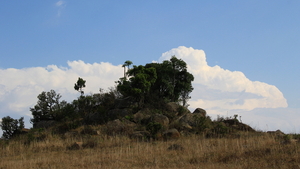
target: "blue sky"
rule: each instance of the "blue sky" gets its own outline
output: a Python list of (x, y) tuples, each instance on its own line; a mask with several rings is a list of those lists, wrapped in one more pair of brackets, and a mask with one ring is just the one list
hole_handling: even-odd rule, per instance
[[(204, 107), (213, 116), (218, 113), (222, 115), (237, 113), (246, 118), (245, 121), (263, 130), (281, 128), (288, 132), (300, 132), (300, 127), (295, 120), (300, 118), (299, 66), (300, 42), (300, 1), (293, 0), (283, 1), (207, 1), (198, 0), (176, 1), (100, 1), (96, 0), (84, 1), (32, 0), (34, 1), (2, 1), (0, 7), (0, 36), (0, 90), (0, 117), (10, 115), (16, 118), (22, 116), (26, 119), (30, 118), (29, 107), (36, 103), (36, 96), (43, 90), (57, 89), (68, 100), (76, 98), (76, 93), (72, 87), (78, 76), (88, 79), (92, 77), (101, 77), (99, 84), (87, 89), (93, 92), (97, 88), (110, 86), (119, 78), (118, 70), (123, 71), (119, 66), (129, 59), (136, 65), (144, 64), (167, 58), (163, 53), (170, 53), (175, 54), (186, 53), (180, 58), (190, 60), (187, 56), (197, 58), (204, 58), (210, 68), (206, 75), (200, 74), (195, 78), (212, 77), (213, 81), (200, 81), (194, 85), (199, 86), (193, 94), (196, 98), (191, 102), (202, 104), (197, 107)], [(252, 98), (266, 97), (266, 106), (252, 104), (250, 107), (227, 107), (217, 112), (214, 107), (230, 97), (237, 97), (236, 104), (242, 94), (246, 98)], [(249, 89), (248, 83), (239, 90), (231, 90), (230, 85), (238, 88), (238, 78), (249, 80), (253, 84), (260, 83), (264, 90), (256, 89)], [(279, 97), (282, 102), (278, 103), (272, 100), (273, 96)], [(62, 83), (70, 83), (70, 90), (65, 87)], [(192, 53), (195, 51), (203, 51), (205, 55)], [(207, 96), (201, 97), (197, 95), (200, 91)], [(242, 73), (246, 78), (235, 73), (235, 71)], [(217, 96), (221, 96), (219, 101), (214, 102)], [(229, 78), (236, 79), (228, 82)], [(50, 79), (50, 83), (43, 83)], [(216, 71), (220, 77), (215, 76)], [(193, 71), (197, 71), (194, 65)], [(225, 88), (222, 84), (229, 86)]]

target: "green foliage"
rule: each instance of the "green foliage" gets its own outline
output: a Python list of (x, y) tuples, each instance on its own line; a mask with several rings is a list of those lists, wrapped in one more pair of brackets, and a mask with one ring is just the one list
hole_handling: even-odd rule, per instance
[(151, 122), (149, 123), (148, 123), (146, 127), (147, 131), (149, 131), (152, 136), (153, 137), (155, 138), (158, 132), (163, 128), (162, 124), (161, 124), (157, 122)]
[(189, 100), (189, 94), (192, 92), (193, 88), (191, 83), (194, 79), (193, 75), (188, 72), (187, 71), (187, 67), (186, 63), (182, 60), (178, 59), (174, 56), (172, 56), (172, 57), (169, 61), (167, 60), (160, 64), (159, 63), (155, 63), (147, 64), (146, 67), (154, 67), (156, 70), (158, 76), (156, 81), (154, 85), (153, 85), (151, 89), (151, 93), (155, 93), (157, 95), (162, 98), (166, 98), (168, 102), (170, 101), (175, 102), (179, 101), (182, 102), (183, 106), (186, 106), (188, 98)]
[(82, 96), (84, 93), (83, 88), (86, 87), (85, 84), (86, 81), (79, 77), (77, 81), (74, 86), (74, 89), (81, 93)]
[(214, 125), (211, 131), (209, 131), (211, 132), (206, 135), (209, 137), (222, 137), (229, 133), (230, 133), (231, 129), (228, 127), (227, 127), (225, 123), (221, 122), (214, 122)]
[(3, 117), (0, 126), (3, 131), (3, 135), (2, 137), (6, 139), (9, 139), (21, 133), (21, 130), (25, 127), (24, 124), (24, 118), (22, 117), (19, 119), (14, 119), (9, 116), (5, 117)]
[(129, 71), (129, 66), (133, 63), (131, 61), (127, 60), (127, 62), (126, 60), (122, 66), (123, 68), (124, 66), (124, 79), (126, 79), (126, 67), (127, 65)]
[(130, 121), (133, 121), (133, 116), (131, 115), (126, 115), (125, 118), (126, 119)]
[[(32, 122), (34, 127), (36, 123), (40, 121), (49, 120), (55, 120), (60, 118), (62, 116), (59, 116), (61, 110), (66, 104), (66, 102), (60, 102), (61, 95), (56, 93), (54, 90), (52, 90), (48, 92), (43, 91), (42, 93), (37, 96), (38, 100), (36, 105), (32, 108), (30, 108), (31, 113), (32, 112), (33, 117), (31, 120), (31, 124)], [(58, 118), (57, 116), (58, 114)]]
[(162, 63), (151, 63), (144, 66), (133, 66), (133, 68), (127, 71), (127, 75), (130, 77), (127, 81), (126, 75), (117, 82), (117, 89), (121, 92), (124, 97), (133, 96), (138, 101), (142, 103), (147, 102), (153, 102), (151, 101), (156, 100), (167, 102), (182, 102), (183, 106), (187, 106), (187, 100), (191, 97), (188, 95), (192, 92), (193, 88), (191, 83), (194, 79), (193, 75), (187, 72), (187, 66), (184, 61), (173, 56), (169, 61), (167, 60)]
[(195, 123), (195, 128), (197, 133), (200, 133), (206, 131), (204, 130), (209, 130), (211, 126), (211, 120), (209, 116), (205, 117), (201, 116), (193, 116)]
[(141, 65), (139, 66), (135, 66), (127, 72), (128, 76), (130, 76), (129, 80), (125, 79), (127, 78), (122, 78), (117, 82), (118, 84), (117, 88), (121, 93), (124, 97), (131, 96), (132, 96), (141, 104), (143, 104), (145, 98), (148, 93), (149, 93), (151, 85), (155, 82), (157, 76), (154, 68), (145, 68), (145, 67)]

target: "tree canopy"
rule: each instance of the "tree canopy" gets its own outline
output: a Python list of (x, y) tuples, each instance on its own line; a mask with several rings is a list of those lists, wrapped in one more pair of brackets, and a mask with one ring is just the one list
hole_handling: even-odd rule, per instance
[(193, 75), (187, 71), (187, 67), (186, 63), (182, 60), (172, 56), (171, 60), (166, 60), (161, 63), (150, 63), (145, 65), (133, 66), (133, 68), (127, 71), (128, 80), (125, 78), (121, 78), (117, 83), (117, 88), (125, 97), (132, 96), (138, 100), (142, 102), (147, 101), (147, 99), (153, 99), (153, 97), (164, 99), (165, 101), (180, 102), (185, 106), (189, 98), (189, 94), (192, 92), (193, 88), (191, 83), (194, 79)]
[(22, 117), (19, 119), (14, 119), (9, 116), (5, 117), (3, 117), (0, 126), (3, 131), (3, 138), (8, 139), (9, 139), (14, 136), (21, 133), (21, 131), (24, 127), (24, 118)]
[(82, 96), (84, 93), (83, 88), (87, 86), (85, 86), (86, 81), (79, 77), (77, 81), (74, 86), (74, 89), (81, 93)]
[(32, 108), (30, 108), (30, 110), (32, 113), (33, 117), (31, 120), (34, 126), (35, 124), (35, 123), (40, 121), (47, 120), (54, 120), (57, 110), (58, 112), (61, 108), (61, 103), (60, 101), (61, 95), (56, 93), (54, 90), (52, 90), (48, 92), (43, 91), (42, 93), (37, 96), (38, 100), (36, 105)]

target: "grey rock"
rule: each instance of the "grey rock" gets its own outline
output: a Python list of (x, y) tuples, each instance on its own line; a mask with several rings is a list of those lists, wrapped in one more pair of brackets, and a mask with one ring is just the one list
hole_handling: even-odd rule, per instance
[(205, 110), (201, 108), (198, 108), (194, 110), (193, 114), (200, 114), (204, 117), (206, 117), (206, 110)]
[(159, 123), (164, 127), (166, 128), (164, 129), (167, 129), (169, 124), (169, 120), (167, 116), (160, 114), (155, 114), (151, 116), (151, 122), (154, 122)]
[(164, 140), (169, 140), (178, 139), (180, 136), (180, 134), (177, 129), (173, 128), (168, 130), (167, 129), (164, 133), (163, 131), (162, 137), (163, 135)]

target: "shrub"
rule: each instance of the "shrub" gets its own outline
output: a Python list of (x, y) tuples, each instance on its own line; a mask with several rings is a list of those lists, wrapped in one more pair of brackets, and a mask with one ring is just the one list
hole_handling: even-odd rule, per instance
[(8, 117), (3, 117), (0, 125), (2, 130), (3, 130), (3, 138), (8, 139), (21, 133), (21, 131), (24, 127), (24, 117), (21, 117), (19, 120), (11, 118), (10, 116), (6, 116)]
[(148, 131), (149, 131), (153, 138), (154, 137), (155, 138), (157, 134), (163, 127), (160, 123), (156, 122), (151, 122), (149, 123), (148, 123), (146, 128), (147, 130)]

